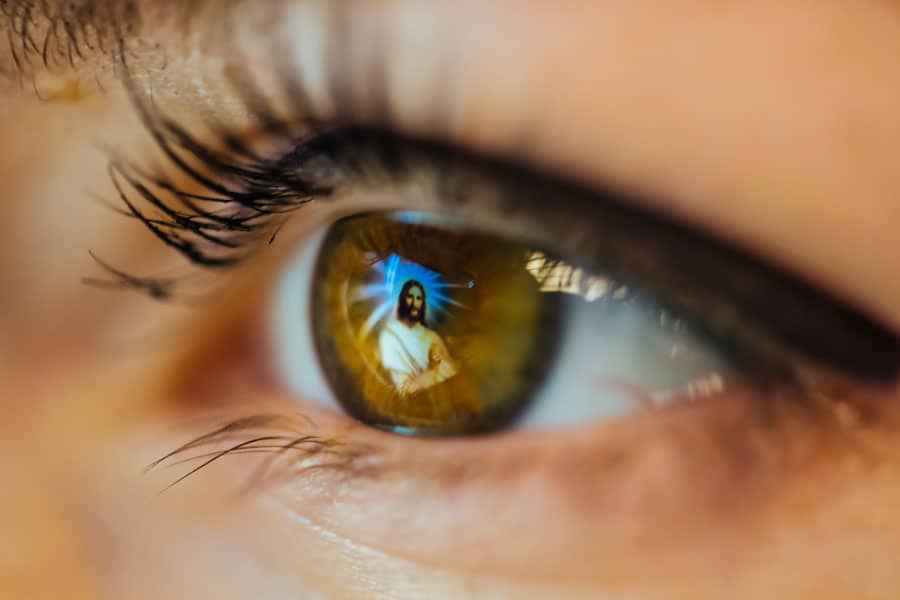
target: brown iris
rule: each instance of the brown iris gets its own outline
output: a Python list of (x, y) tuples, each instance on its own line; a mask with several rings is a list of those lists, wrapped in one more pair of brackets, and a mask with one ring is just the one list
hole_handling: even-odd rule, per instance
[(485, 432), (502, 428), (523, 411), (554, 357), (559, 329), (556, 295), (542, 293), (539, 282), (527, 268), (534, 251), (526, 246), (492, 235), (459, 228), (444, 218), (414, 213), (376, 213), (346, 218), (331, 226), (319, 253), (313, 288), (313, 329), (319, 360), (338, 399), (349, 414), (369, 425), (415, 435), (447, 435)]

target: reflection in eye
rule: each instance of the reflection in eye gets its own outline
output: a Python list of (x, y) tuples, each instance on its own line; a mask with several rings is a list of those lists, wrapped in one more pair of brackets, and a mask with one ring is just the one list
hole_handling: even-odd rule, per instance
[[(724, 350), (696, 334), (686, 322), (644, 294), (606, 276), (571, 266), (542, 249), (472, 228), (456, 220), (420, 213), (373, 213), (344, 219), (331, 226), (318, 250), (314, 275), (297, 275), (296, 271), (312, 271), (308, 256), (291, 269), (281, 294), (298, 301), (304, 289), (311, 290), (310, 313), (314, 352), (330, 388), (345, 411), (365, 423), (388, 430), (419, 435), (455, 435), (494, 431), (515, 423), (536, 427), (580, 423), (699, 396), (721, 393), (740, 370)], [(305, 304), (280, 299), (279, 315), (291, 315), (277, 327), (284, 338), (304, 335), (295, 317)], [(306, 380), (294, 379), (300, 393), (313, 397), (322, 393)], [(299, 356), (281, 358), (284, 365), (303, 364)], [(289, 341), (281, 350), (290, 353), (297, 343)]]
[(524, 267), (528, 250), (518, 244), (459, 228), (407, 222), (411, 219), (374, 216), (347, 219), (332, 227), (320, 252), (312, 310), (316, 345), (324, 370), (341, 403), (357, 418), (381, 427), (427, 433), (460, 433), (493, 429), (517, 416), (553, 361), (559, 333), (559, 308), (553, 295), (541, 294), (536, 280)]

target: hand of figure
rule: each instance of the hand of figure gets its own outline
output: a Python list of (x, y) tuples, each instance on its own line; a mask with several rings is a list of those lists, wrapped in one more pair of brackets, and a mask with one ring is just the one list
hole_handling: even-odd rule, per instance
[(409, 375), (404, 381), (401, 387), (400, 391), (402, 395), (410, 395), (418, 392), (422, 388), (421, 379), (420, 380), (421, 375)]

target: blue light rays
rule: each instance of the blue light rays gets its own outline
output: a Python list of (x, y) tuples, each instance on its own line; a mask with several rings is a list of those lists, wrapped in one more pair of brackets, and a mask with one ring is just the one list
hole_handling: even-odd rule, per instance
[(398, 296), (406, 281), (415, 280), (421, 283), (425, 289), (427, 308), (426, 314), (430, 322), (435, 315), (445, 314), (449, 306), (465, 307), (447, 295), (446, 291), (451, 288), (463, 287), (470, 288), (474, 287), (474, 282), (470, 281), (463, 285), (446, 282), (441, 274), (416, 263), (406, 260), (395, 254), (391, 254), (387, 260), (377, 262), (372, 266), (377, 281), (358, 287), (352, 298), (355, 302), (374, 301), (376, 306), (360, 330), (360, 337), (366, 337), (380, 321), (389, 317), (397, 302)]

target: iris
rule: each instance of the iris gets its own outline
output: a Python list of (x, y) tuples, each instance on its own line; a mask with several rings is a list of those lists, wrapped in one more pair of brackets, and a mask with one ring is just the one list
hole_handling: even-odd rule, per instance
[(367, 423), (390, 430), (427, 435), (440, 435), (484, 432), (500, 428), (521, 413), (552, 362), (559, 331), (557, 299), (541, 292), (539, 283), (527, 268), (531, 249), (515, 242), (468, 230), (437, 217), (412, 220), (402, 212), (355, 216), (335, 223), (324, 240), (314, 278), (313, 320), (317, 351), (330, 384), (348, 413)]

